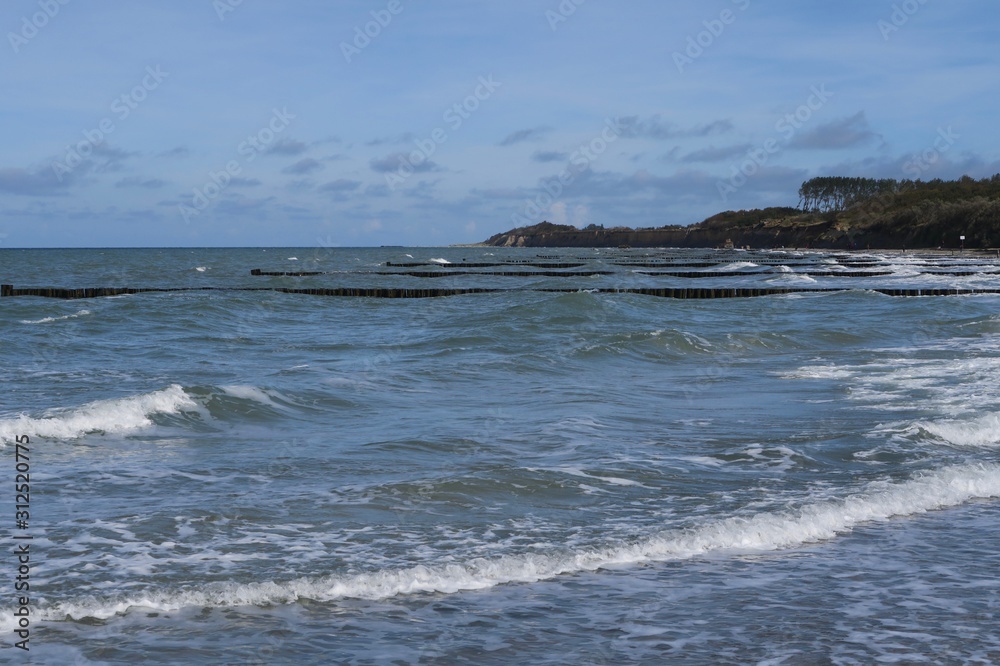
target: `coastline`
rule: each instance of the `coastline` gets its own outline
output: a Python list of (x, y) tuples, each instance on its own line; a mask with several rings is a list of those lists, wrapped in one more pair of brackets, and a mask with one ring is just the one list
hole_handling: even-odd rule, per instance
[(559, 247), (654, 248), (728, 249), (732, 248), (858, 251), (912, 251), (968, 252), (979, 251), (994, 255), (998, 249), (994, 242), (1000, 239), (1000, 229), (977, 229), (976, 233), (964, 231), (964, 227), (932, 225), (851, 225), (833, 216), (802, 215), (790, 218), (766, 218), (767, 211), (742, 211), (738, 213), (721, 214), (704, 222), (685, 227), (673, 226), (657, 228), (633, 229), (624, 227), (579, 229), (565, 225), (556, 225), (546, 222), (497, 234), (475, 246), (553, 248)]

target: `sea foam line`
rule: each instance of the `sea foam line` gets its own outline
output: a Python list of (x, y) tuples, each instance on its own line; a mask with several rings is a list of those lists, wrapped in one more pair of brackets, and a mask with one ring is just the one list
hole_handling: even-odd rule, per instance
[(152, 425), (150, 418), (153, 414), (174, 414), (184, 410), (197, 410), (200, 406), (176, 383), (164, 389), (145, 394), (116, 399), (92, 402), (73, 409), (63, 409), (49, 410), (44, 417), (34, 418), (23, 414), (15, 418), (0, 420), (0, 445), (14, 441), (16, 436), (25, 436), (52, 439), (75, 439), (92, 432), (119, 433), (127, 432)]
[[(332, 575), (279, 582), (213, 584), (195, 589), (156, 591), (104, 599), (94, 597), (42, 605), (37, 611), (37, 619), (51, 621), (88, 618), (106, 619), (137, 608), (171, 612), (187, 607), (263, 606), (294, 603), (302, 598), (325, 602), (350, 598), (374, 600), (419, 593), (453, 593), (513, 583), (531, 583), (569, 574), (644, 563), (684, 560), (716, 552), (755, 553), (779, 551), (828, 540), (851, 531), (857, 526), (961, 505), (973, 499), (1000, 498), (1000, 464), (973, 464), (947, 467), (897, 483), (875, 482), (862, 492), (839, 500), (817, 501), (795, 509), (726, 518), (697, 528), (665, 531), (638, 541), (576, 551), (516, 555), (475, 559), (465, 563), (418, 566), (351, 575)], [(5, 631), (12, 613), (0, 610), (0, 631)]]
[(71, 319), (80, 317), (90, 315), (91, 311), (84, 309), (73, 314), (56, 317), (47, 317), (37, 320), (20, 320), (20, 323), (25, 324), (41, 324)]

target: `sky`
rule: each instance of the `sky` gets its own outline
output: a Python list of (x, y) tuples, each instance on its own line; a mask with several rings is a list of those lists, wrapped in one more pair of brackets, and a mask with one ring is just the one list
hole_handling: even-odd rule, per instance
[(1000, 171), (1000, 51), (995, 47), (1000, 21), (995, 0), (841, 0), (835, 3), (794, 0), (371, 0), (146, 0), (5, 0), (0, 9), (0, 247), (433, 246), (476, 242), (508, 229), (545, 220), (561, 224), (645, 227), (695, 223), (724, 210), (797, 205), (801, 182), (824, 175), (922, 179), (990, 176)]

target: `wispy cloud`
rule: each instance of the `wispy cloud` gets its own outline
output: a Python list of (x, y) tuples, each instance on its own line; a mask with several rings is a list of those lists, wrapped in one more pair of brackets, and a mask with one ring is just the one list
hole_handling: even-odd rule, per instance
[(356, 191), (362, 184), (361, 182), (347, 179), (339, 179), (326, 183), (318, 188), (320, 192), (333, 193), (343, 193)]
[(391, 196), (391, 190), (387, 185), (381, 184), (371, 184), (366, 187), (364, 191), (364, 196), (379, 198), (387, 198)]
[(92, 145), (91, 153), (81, 166), (71, 170), (74, 172), (91, 170), (97, 173), (112, 173), (124, 170), (126, 161), (141, 155), (139, 151), (129, 151), (112, 145), (105, 140)]
[(65, 176), (61, 179), (57, 176), (54, 170), (48, 167), (35, 170), (20, 168), (0, 168), (0, 192), (4, 192), (17, 195), (34, 196), (49, 196), (65, 193), (72, 181), (72, 173)]
[(252, 188), (261, 186), (263, 184), (261, 180), (254, 178), (233, 177), (229, 183), (229, 187), (244, 188)]
[(747, 143), (728, 146), (718, 147), (712, 146), (702, 149), (694, 151), (682, 157), (680, 161), (685, 163), (700, 162), (716, 162), (725, 161), (743, 155), (748, 151), (752, 149), (752, 144)]
[(718, 120), (702, 125), (691, 127), (683, 128), (668, 120), (661, 114), (657, 114), (644, 119), (639, 116), (628, 116), (617, 119), (622, 127), (621, 136), (634, 139), (668, 140), (686, 137), (702, 137), (726, 134), (734, 129), (732, 122), (728, 120)]
[(422, 173), (442, 170), (440, 166), (430, 160), (423, 160), (418, 164), (411, 164), (408, 153), (398, 152), (386, 156), (382, 158), (375, 158), (370, 161), (370, 165), (373, 170), (378, 173), (389, 173), (394, 172), (400, 169), (401, 165), (405, 164), (416, 173)]
[(295, 163), (282, 169), (282, 173), (294, 175), (303, 175), (315, 172), (323, 169), (324, 165), (317, 160), (312, 158), (303, 158)]
[(731, 120), (719, 120), (700, 126), (693, 128), (690, 132), (691, 136), (701, 137), (726, 134), (734, 130), (734, 126)]
[(542, 163), (557, 162), (561, 162), (566, 161), (569, 157), (569, 153), (557, 151), (536, 151), (532, 156), (532, 160)]
[(434, 201), (437, 197), (436, 189), (441, 180), (432, 180), (434, 181), (421, 180), (417, 182), (416, 186), (408, 189), (404, 192), (404, 196), (429, 201)]
[(394, 136), (378, 138), (372, 140), (365, 143), (366, 146), (375, 147), (385, 145), (399, 145), (412, 142), (417, 137), (412, 133), (408, 132)]
[(167, 184), (165, 180), (153, 178), (149, 179), (144, 179), (137, 177), (128, 177), (120, 180), (115, 183), (115, 187), (120, 189), (127, 188), (156, 189), (162, 188)]
[(522, 142), (535, 141), (539, 140), (544, 137), (547, 133), (551, 131), (551, 127), (541, 126), (540, 127), (530, 128), (519, 130), (508, 134), (504, 139), (500, 141), (498, 145), (505, 147), (517, 144)]
[(308, 147), (304, 142), (285, 137), (277, 138), (265, 151), (269, 155), (296, 156), (305, 152)]
[(187, 147), (179, 146), (172, 149), (157, 154), (157, 157), (168, 158), (180, 158), (187, 157), (190, 155), (190, 151)]
[(821, 125), (811, 130), (802, 132), (794, 137), (788, 147), (798, 149), (828, 150), (848, 148), (868, 143), (880, 137), (870, 127), (864, 112), (862, 111), (852, 116)]

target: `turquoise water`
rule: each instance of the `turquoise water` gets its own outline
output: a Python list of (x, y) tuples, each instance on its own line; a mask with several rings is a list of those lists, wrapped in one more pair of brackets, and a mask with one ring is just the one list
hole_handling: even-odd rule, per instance
[[(0, 250), (0, 281), (20, 287), (337, 287), (491, 287), (505, 292), (418, 300), (349, 299), (244, 291), (190, 291), (67, 301), (22, 297), (0, 299), (3, 475), (14, 488), (16, 437), (30, 437), (31, 503), (29, 529), (15, 529), (13, 489), (7, 495), (3, 534), (32, 535), (30, 654), (15, 648), (15, 563), (0, 564), (1, 661), (43, 663), (653, 664), (984, 663), (1000, 662), (997, 519), (1000, 515), (1000, 296), (890, 298), (868, 288), (1000, 287), (998, 261), (966, 256), (623, 250), (527, 250), (484, 248), (374, 249)], [(851, 287), (845, 292), (697, 301), (587, 291), (615, 287), (752, 286)], [(532, 263), (574, 263), (608, 275), (412, 277), (386, 263), (428, 264), (426, 271), (448, 272), (463, 262), (501, 264), (475, 271), (530, 271)], [(695, 280), (649, 274), (687, 263), (717, 276)], [(324, 272), (312, 277), (252, 277), (251, 270)], [(847, 277), (853, 270), (886, 273), (876, 277)]]

